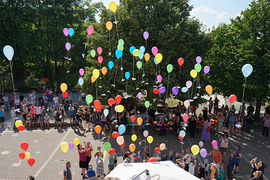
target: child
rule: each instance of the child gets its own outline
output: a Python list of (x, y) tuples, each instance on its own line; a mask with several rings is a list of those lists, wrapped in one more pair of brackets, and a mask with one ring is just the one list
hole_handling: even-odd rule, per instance
[(210, 174), (210, 180), (214, 180), (215, 178), (215, 176), (216, 168), (214, 163), (211, 163), (210, 166), (211, 173)]
[(44, 115), (42, 113), (40, 117), (39, 116), (40, 126), (42, 130), (44, 127)]
[(26, 117), (26, 128), (28, 123), (29, 125), (28, 126), (28, 130), (30, 128), (31, 124), (31, 113), (30, 111)]
[(49, 128), (49, 117), (47, 113), (45, 117), (44, 116), (45, 124), (45, 129), (46, 127)]
[(141, 160), (138, 162), (142, 162), (141, 151), (138, 151), (138, 158)]
[(197, 161), (195, 160), (193, 161), (191, 161), (189, 167), (189, 173), (193, 175), (194, 175), (195, 171), (195, 168), (197, 164)]
[(205, 168), (205, 173), (206, 179), (208, 179), (209, 173), (209, 169), (210, 165), (208, 163), (208, 159), (206, 159), (204, 160)]
[(16, 115), (15, 108), (13, 106), (11, 112), (10, 110), (10, 115), (12, 119), (12, 124), (14, 124)]
[(204, 178), (205, 180), (205, 164), (201, 162), (200, 164), (199, 162), (200, 167), (198, 167), (198, 178), (201, 178), (199, 179)]
[(92, 165), (89, 165), (88, 168), (87, 173), (88, 179), (89, 179), (96, 176), (95, 171), (93, 169)]
[(173, 161), (174, 155), (173, 151), (170, 151), (169, 154), (169, 158), (172, 162)]
[(130, 163), (135, 163), (135, 153), (134, 153), (130, 155)]
[(225, 172), (224, 168), (226, 168), (226, 165), (224, 164), (222, 164), (218, 177), (218, 180), (223, 180)]

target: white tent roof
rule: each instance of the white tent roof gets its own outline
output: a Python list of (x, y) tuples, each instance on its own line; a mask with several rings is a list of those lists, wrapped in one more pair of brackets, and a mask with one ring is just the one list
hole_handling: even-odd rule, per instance
[(135, 179), (136, 180), (199, 180), (198, 178), (192, 175), (188, 172), (176, 165), (171, 161), (161, 161), (159, 162), (135, 163), (126, 163), (118, 164), (114, 170), (105, 177), (108, 178), (118, 178), (122, 180), (130, 180), (138, 175), (147, 169), (149, 170), (149, 175), (145, 175), (147, 174), (145, 172)]

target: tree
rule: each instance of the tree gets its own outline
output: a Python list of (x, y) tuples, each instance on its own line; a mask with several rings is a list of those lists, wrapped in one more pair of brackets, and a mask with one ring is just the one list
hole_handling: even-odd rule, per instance
[(270, 81), (270, 44), (269, 46), (270, 38), (269, 30), (270, 28), (270, 11), (269, 13), (270, 3), (265, 0), (259, 0), (257, 1), (252, 1), (247, 10), (241, 12), (241, 15), (231, 20), (231, 24), (228, 25), (224, 24), (221, 25), (211, 32), (211, 36), (215, 40), (212, 47), (207, 55), (207, 61), (211, 66), (211, 72), (209, 79), (216, 92), (225, 94), (223, 96), (228, 96), (231, 94), (236, 94), (239, 100), (241, 100), (244, 83), (244, 78), (241, 71), (242, 66), (246, 64), (251, 64), (253, 67), (253, 72), (247, 79), (245, 95), (244, 101), (257, 101), (255, 118), (258, 120), (260, 116), (260, 112), (261, 102), (269, 96), (270, 91), (269, 87)]

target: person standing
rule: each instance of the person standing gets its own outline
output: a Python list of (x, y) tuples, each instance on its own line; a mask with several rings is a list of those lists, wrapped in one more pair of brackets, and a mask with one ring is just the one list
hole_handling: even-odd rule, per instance
[(114, 153), (113, 155), (109, 155), (108, 160), (109, 158), (108, 166), (109, 172), (107, 173), (110, 173), (114, 168), (114, 162), (115, 158)]
[(209, 102), (209, 114), (211, 114), (213, 105), (212, 97), (210, 97)]
[(72, 93), (73, 92), (69, 91), (68, 96), (69, 103), (72, 105)]
[(15, 109), (13, 106), (10, 112), (10, 115), (12, 119), (11, 129), (13, 129), (14, 124), (16, 115)]
[(50, 90), (48, 97), (48, 104), (49, 110), (51, 110), (52, 112), (53, 108), (53, 100), (54, 96), (53, 96), (51, 91)]
[(9, 97), (8, 99), (7, 93), (3, 98), (4, 101), (5, 111), (8, 111), (8, 101)]
[[(164, 137), (166, 133), (166, 123), (164, 118), (161, 119), (160, 128), (160, 133), (161, 137)], [(136, 107), (136, 106), (135, 105), (135, 107)]]
[(55, 94), (53, 98), (53, 102), (54, 108), (59, 108), (60, 107), (59, 100), (58, 96)]
[(63, 172), (64, 176), (64, 180), (72, 180), (72, 176), (70, 168), (71, 166), (71, 164), (68, 160), (66, 163), (66, 166)]
[(233, 180), (233, 174), (234, 174), (236, 169), (236, 165), (235, 156), (236, 156), (235, 152), (231, 152), (231, 155), (228, 162), (227, 169), (227, 175), (229, 176), (227, 176), (229, 180)]
[(89, 162), (91, 161), (92, 150), (93, 151), (92, 145), (90, 145), (90, 142), (87, 142), (86, 149), (86, 155), (87, 167), (89, 166)]
[(250, 104), (247, 108), (247, 114), (251, 113), (250, 112), (254, 113), (255, 108), (254, 107), (251, 102)]
[(250, 130), (254, 120), (253, 114), (251, 111), (246, 118), (246, 132), (250, 132)]
[(100, 156), (100, 154), (102, 153), (98, 152), (96, 154), (96, 173), (97, 177), (103, 177), (104, 175), (104, 169), (103, 160)]
[(230, 117), (229, 120), (229, 125), (228, 123), (229, 129), (229, 133), (234, 134), (234, 128), (235, 120), (236, 116), (235, 118), (234, 112), (232, 112)]
[(74, 107), (72, 107), (72, 104), (70, 104), (68, 110), (70, 119), (70, 123), (71, 121), (74, 117), (75, 116)]
[(235, 151), (236, 157), (235, 155), (236, 167), (235, 174), (237, 174), (239, 170), (239, 164), (242, 157), (240, 145), (236, 145), (235, 149), (234, 153)]
[(263, 129), (262, 138), (263, 136), (268, 137), (269, 130), (270, 126), (270, 115), (268, 114), (267, 113), (263, 119)]
[(209, 121), (207, 119), (204, 123), (204, 128), (201, 136), (201, 140), (205, 140), (206, 142), (209, 141), (210, 141), (210, 125), (211, 125)]
[(47, 111), (48, 105), (48, 98), (44, 92), (43, 97), (43, 101), (46, 112)]
[(195, 116), (193, 115), (192, 114), (189, 124), (190, 135), (191, 139), (194, 139), (196, 127), (196, 124), (197, 120)]
[(263, 161), (258, 161), (260, 162), (256, 163), (257, 159), (257, 157), (256, 157), (250, 161), (250, 163), (252, 167), (251, 174), (251, 178), (255, 177), (254, 176), (254, 172), (259, 171), (261, 171), (262, 174), (261, 175), (259, 178), (259, 180), (263, 180), (263, 176), (265, 165)]
[(0, 108), (0, 122), (2, 123), (2, 127), (4, 127), (3, 123), (4, 123), (6, 115), (5, 111), (2, 107), (1, 105)]
[(222, 157), (219, 151), (218, 150), (218, 146), (215, 146), (213, 150), (209, 153), (206, 155), (208, 156), (212, 154), (214, 158), (214, 162), (216, 165), (217, 172), (216, 170), (217, 176), (219, 173), (219, 168), (221, 164), (222, 160)]
[(9, 97), (9, 101), (10, 109), (14, 106), (14, 98), (11, 94)]
[(79, 157), (79, 167), (82, 168), (81, 176), (84, 178), (86, 177), (85, 174), (85, 172), (88, 166), (87, 166), (86, 151), (87, 147), (85, 142), (85, 148), (82, 148), (82, 145), (80, 144), (77, 145), (78, 149)]
[(219, 140), (221, 142), (220, 145), (222, 158), (224, 163), (226, 164), (226, 159), (227, 159), (226, 155), (228, 147), (229, 141), (227, 132), (225, 132), (224, 135), (223, 134)]

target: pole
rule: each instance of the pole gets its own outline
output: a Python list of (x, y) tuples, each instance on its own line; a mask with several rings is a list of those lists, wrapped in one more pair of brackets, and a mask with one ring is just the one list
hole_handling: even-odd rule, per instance
[(245, 77), (245, 82), (243, 90), (242, 98), (242, 102), (244, 102), (244, 96), (246, 83), (246, 79)]
[(13, 92), (15, 92), (15, 88), (14, 84), (13, 73), (12, 69), (11, 60), (10, 63), (11, 75), (13, 87)]

